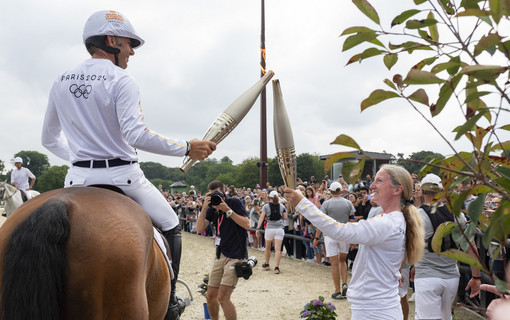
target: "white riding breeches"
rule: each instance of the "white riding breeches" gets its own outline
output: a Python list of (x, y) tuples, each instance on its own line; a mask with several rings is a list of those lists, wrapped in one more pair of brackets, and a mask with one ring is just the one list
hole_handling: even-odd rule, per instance
[(31, 191), (29, 190), (23, 190), (23, 192), (24, 192), (27, 199), (27, 201), (31, 199), (32, 197)]
[(167, 201), (153, 184), (145, 178), (144, 174), (138, 163), (134, 163), (108, 168), (86, 168), (73, 166), (69, 169), (65, 179), (65, 187), (87, 186), (91, 185), (102, 184), (113, 185), (120, 188), (124, 193), (136, 202), (147, 212), (153, 223), (157, 227), (162, 231), (167, 231), (176, 227), (179, 223), (177, 215), (173, 210)]

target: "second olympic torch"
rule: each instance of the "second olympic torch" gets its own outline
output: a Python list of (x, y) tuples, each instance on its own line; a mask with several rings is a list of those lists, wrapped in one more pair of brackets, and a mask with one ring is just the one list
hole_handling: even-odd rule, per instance
[[(269, 70), (261, 79), (239, 97), (226, 109), (216, 119), (209, 128), (202, 139), (204, 141), (211, 141), (217, 144), (223, 140), (242, 120), (249, 111), (257, 99), (260, 93), (275, 73)], [(186, 158), (184, 164), (180, 167), (181, 171), (186, 172), (190, 169), (197, 160)]]
[(272, 80), (273, 92), (274, 114), (273, 119), (275, 143), (279, 167), (285, 186), (289, 188), (295, 189), (297, 182), (297, 164), (293, 136), (287, 112), (284, 104), (279, 80)]

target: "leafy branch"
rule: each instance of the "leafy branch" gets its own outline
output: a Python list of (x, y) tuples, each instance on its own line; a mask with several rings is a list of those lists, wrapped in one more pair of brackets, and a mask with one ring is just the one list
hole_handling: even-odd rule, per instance
[[(446, 197), (448, 206), (457, 217), (466, 210), (472, 222), (465, 232), (459, 225), (443, 231), (456, 233), (459, 239), (464, 239), (463, 251), (467, 249), (480, 220), (484, 233), (483, 243), (486, 248), (491, 239), (506, 241), (510, 233), (510, 140), (505, 141), (500, 138), (500, 133), (510, 131), (509, 117), (502, 117), (510, 112), (510, 97), (508, 93), (510, 86), (510, 42), (507, 28), (510, 6), (506, 0), (413, 0), (414, 6), (393, 18), (389, 29), (383, 28), (377, 10), (366, 0), (352, 0), (358, 9), (378, 27), (356, 26), (346, 28), (340, 35), (345, 38), (343, 45), (343, 52), (362, 46), (367, 46), (349, 59), (347, 65), (367, 59), (382, 56), (382, 62), (390, 72), (399, 63), (399, 56), (405, 53), (418, 58), (410, 67), (405, 77), (397, 73), (382, 81), (389, 89), (376, 89), (359, 104), (362, 112), (389, 99), (402, 99), (426, 121), (454, 153), (451, 157), (434, 159), (423, 163), (422, 176), (435, 167), (439, 170), (445, 190), (442, 195)], [(434, 123), (434, 118), (455, 105), (463, 116), (451, 121), (457, 125), (452, 131), (455, 135), (454, 141), (465, 137), (470, 143), (473, 149), (468, 152), (458, 151), (446, 136)], [(353, 138), (341, 134), (331, 143), (354, 148), (360, 153), (361, 159), (356, 163), (345, 163), (342, 170), (343, 176), (348, 182), (357, 180), (361, 174), (365, 163), (369, 158)], [(502, 204), (491, 217), (485, 217), (483, 204), (486, 194), (499, 194), (502, 198)], [(352, 158), (352, 153), (340, 152), (332, 155), (326, 160), (326, 171), (337, 161)], [(469, 180), (475, 181), (468, 191), (457, 192), (457, 184)], [(479, 198), (467, 208), (463, 208), (464, 202), (469, 194), (479, 194)], [(480, 267), (487, 271), (487, 266), (470, 259), (470, 264)], [(430, 101), (431, 91), (438, 92), (436, 101)], [(464, 259), (463, 253), (456, 252), (454, 257), (460, 260)], [(422, 106), (426, 107), (430, 114), (424, 112)], [(500, 124), (504, 119), (508, 122)]]

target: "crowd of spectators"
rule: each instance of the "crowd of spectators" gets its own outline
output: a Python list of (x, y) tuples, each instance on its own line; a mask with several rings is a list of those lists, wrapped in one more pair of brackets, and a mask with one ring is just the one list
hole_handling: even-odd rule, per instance
[[(334, 181), (326, 175), (322, 181), (317, 180), (313, 175), (307, 182), (298, 178), (298, 188), (303, 194), (307, 198), (318, 207), (331, 197), (329, 187), (331, 183), (337, 181), (342, 185), (342, 196), (351, 202), (355, 209), (355, 213), (349, 219), (353, 222), (372, 217), (371, 211), (377, 208), (377, 204), (371, 201), (370, 188), (372, 177), (368, 175), (352, 184), (347, 184), (341, 175)], [(288, 219), (284, 221), (284, 233), (301, 236), (305, 239), (301, 241), (295, 241), (290, 237), (285, 236), (281, 252), (289, 257), (300, 258), (308, 262), (330, 266), (323, 244), (322, 234), (312, 224), (297, 213), (288, 212)], [(251, 229), (248, 233), (248, 244), (251, 248), (263, 251), (265, 250), (264, 236), (255, 232), (264, 205), (270, 202), (268, 195), (273, 191), (278, 191), (281, 203), (286, 204), (283, 194), (284, 186), (273, 187), (268, 183), (263, 189), (257, 185), (253, 188), (247, 187), (236, 187), (232, 185), (226, 187), (225, 194), (230, 197), (238, 197), (244, 205), (249, 216)], [(181, 222), (181, 229), (187, 232), (196, 233), (196, 220), (202, 208), (205, 195), (191, 186), (189, 192), (172, 192), (160, 190), (179, 217)], [(492, 242), (487, 253), (486, 264), (490, 265), (494, 274), (504, 280), (504, 260), (507, 259), (506, 248), (502, 247), (496, 242)], [(501, 195), (490, 193), (486, 196), (483, 214), (489, 218), (501, 203)], [(464, 288), (469, 281), (470, 275), (461, 275), (458, 292), (458, 303), (473, 303), (473, 299), (469, 299), (469, 291), (465, 292)], [(415, 191), (414, 202), (416, 207), (420, 207), (423, 201), (423, 196), (417, 174), (411, 174), (415, 184)], [(357, 244), (351, 244), (346, 262), (350, 270), (356, 256)], [(458, 184), (458, 192), (461, 193), (472, 188), (472, 182)], [(477, 195), (469, 194), (462, 208), (467, 209), (470, 203), (476, 199)], [(214, 230), (210, 226), (201, 234), (205, 236), (214, 236)], [(461, 215), (460, 223), (468, 223), (469, 219), (467, 215)], [(291, 220), (293, 225), (288, 225)], [(264, 222), (262, 229), (266, 226)], [(315, 234), (319, 235), (317, 240)]]

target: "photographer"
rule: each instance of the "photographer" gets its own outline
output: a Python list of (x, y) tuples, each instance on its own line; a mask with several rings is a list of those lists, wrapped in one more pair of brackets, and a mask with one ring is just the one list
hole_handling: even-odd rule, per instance
[(219, 315), (220, 304), (226, 320), (230, 320), (237, 319), (235, 307), (230, 299), (232, 293), (238, 281), (238, 277), (235, 266), (239, 262), (247, 258), (246, 230), (250, 228), (250, 223), (246, 212), (241, 202), (238, 198), (225, 197), (224, 190), (224, 186), (222, 182), (215, 180), (208, 185), (208, 191), (200, 214), (196, 225), (197, 233), (202, 233), (209, 224), (212, 224), (216, 230), (216, 257), (209, 278), (208, 289), (206, 297), (208, 309), (212, 320), (218, 319)]
[(363, 186), (359, 188), (359, 192), (357, 195), (357, 199), (355, 205), (355, 207), (356, 211), (355, 216), (362, 216), (365, 221), (368, 217), (369, 212), (371, 208), (370, 199), (368, 193), (368, 188)]

